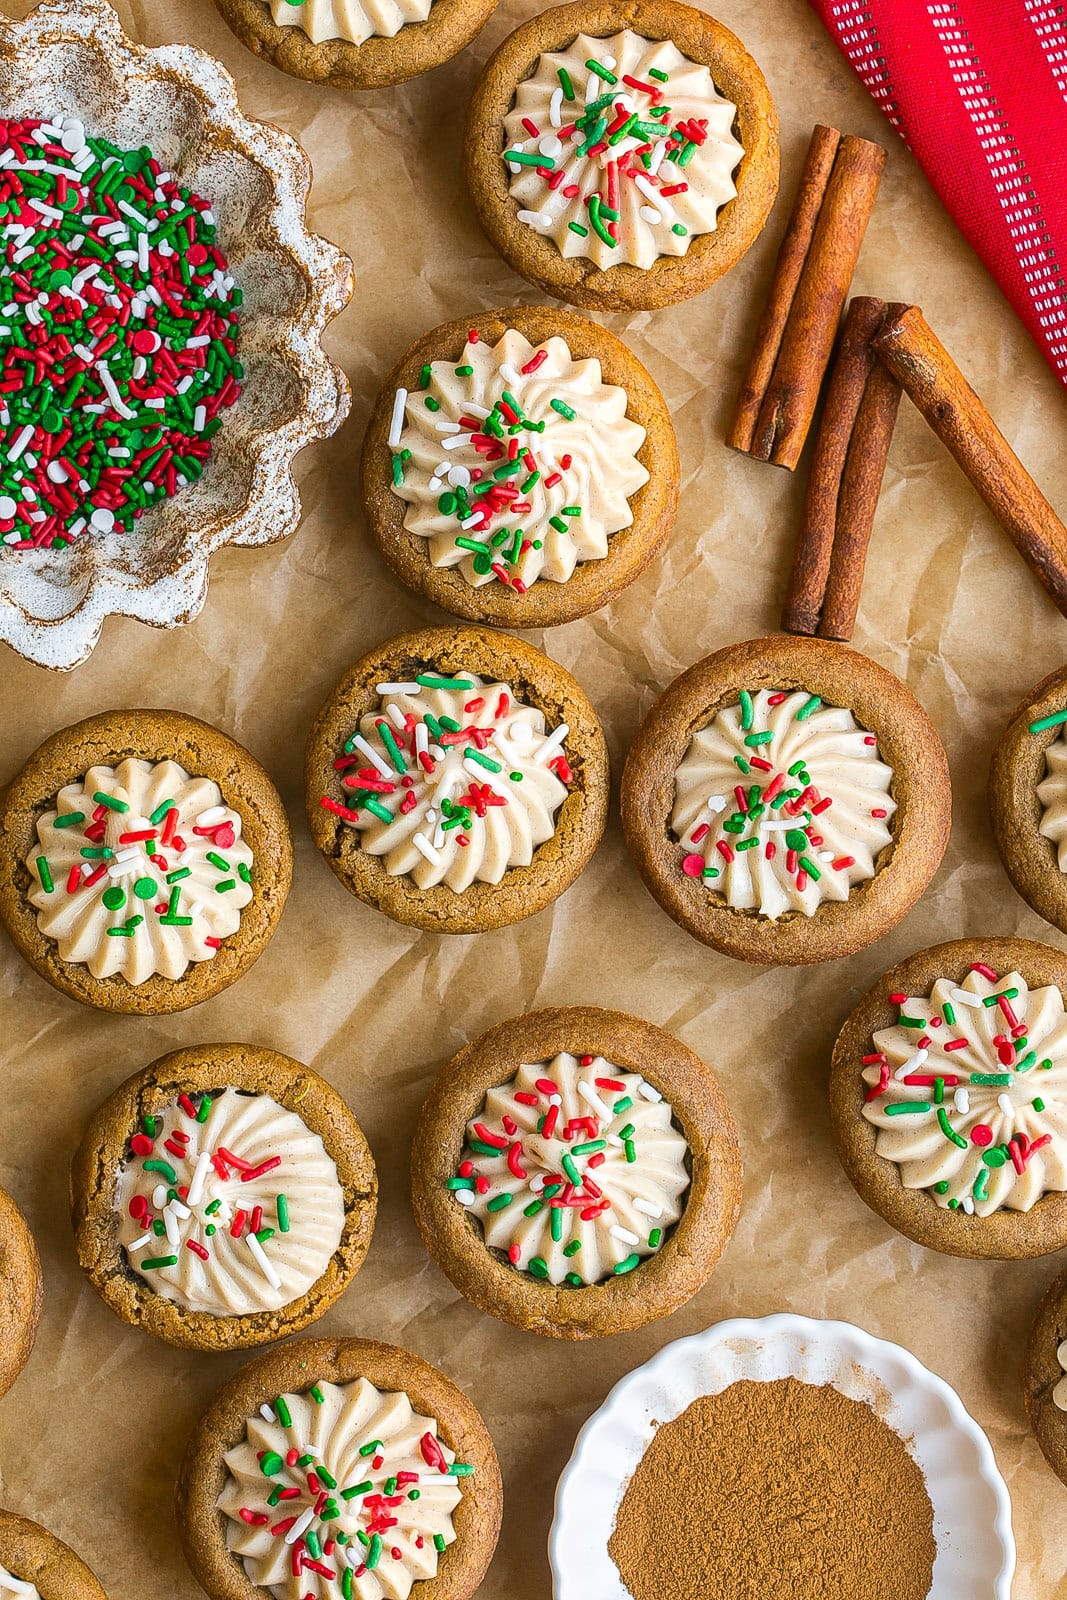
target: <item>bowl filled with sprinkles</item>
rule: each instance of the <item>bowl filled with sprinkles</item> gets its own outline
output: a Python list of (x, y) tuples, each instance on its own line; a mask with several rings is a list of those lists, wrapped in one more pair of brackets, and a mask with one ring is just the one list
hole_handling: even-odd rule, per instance
[(24, 21), (0, 23), (0, 639), (40, 665), (69, 670), (90, 655), (108, 615), (127, 615), (160, 627), (187, 622), (205, 603), (209, 557), (223, 545), (263, 545), (288, 536), (300, 520), (300, 500), (291, 469), (300, 448), (337, 430), (349, 409), (348, 383), (322, 350), (322, 330), (351, 297), (351, 266), (344, 254), (305, 227), (308, 159), (290, 136), (241, 114), (231, 78), (215, 60), (187, 45), (142, 48), (128, 41), (106, 0), (47, 1)]

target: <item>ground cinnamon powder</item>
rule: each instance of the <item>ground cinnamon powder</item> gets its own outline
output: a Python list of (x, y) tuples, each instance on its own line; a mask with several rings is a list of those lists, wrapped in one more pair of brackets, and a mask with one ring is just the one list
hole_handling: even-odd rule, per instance
[(866, 1404), (849, 1399), (830, 1386), (813, 1386), (791, 1378), (770, 1382), (738, 1381), (718, 1395), (702, 1397), (672, 1422), (661, 1426), (632, 1476), (619, 1509), (608, 1549), (633, 1600), (921, 1600), (929, 1595), (935, 1553), (932, 1507), (921, 1471), (898, 1436)]

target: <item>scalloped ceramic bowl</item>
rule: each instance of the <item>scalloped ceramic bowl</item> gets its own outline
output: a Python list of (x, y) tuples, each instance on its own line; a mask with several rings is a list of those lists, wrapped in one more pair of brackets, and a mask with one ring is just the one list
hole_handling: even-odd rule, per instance
[(867, 1402), (905, 1441), (924, 1474), (933, 1507), (937, 1551), (930, 1600), (1009, 1600), (1015, 1557), (1009, 1496), (986, 1436), (969, 1415), (953, 1390), (904, 1349), (845, 1323), (781, 1314), (757, 1320), (730, 1320), (663, 1348), (654, 1359), (624, 1377), (581, 1431), (569, 1464), (560, 1478), (549, 1544), (556, 1600), (630, 1600), (607, 1549), (624, 1488), (660, 1423), (673, 1420), (700, 1396), (718, 1393), (740, 1379), (767, 1381), (788, 1377), (816, 1384), (830, 1383), (847, 1397)]
[(126, 615), (159, 627), (177, 626), (200, 612), (206, 596), (209, 558), (224, 545), (261, 546), (287, 537), (300, 521), (300, 499), (292, 476), (293, 458), (307, 443), (333, 434), (349, 411), (348, 382), (322, 351), (321, 334), (352, 296), (352, 264), (339, 249), (307, 231), (304, 212), (312, 172), (306, 155), (290, 135), (241, 113), (233, 80), (217, 61), (191, 46), (175, 44), (151, 49), (130, 42), (106, 0), (48, 0), (22, 22), (0, 19), (0, 117), (69, 114), (124, 148), (148, 145), (162, 162), (213, 204), (222, 248), (244, 296), (238, 351), (246, 370), (243, 391), (215, 438), (212, 456), (203, 476), (141, 519), (130, 532), (88, 537), (64, 551), (0, 551), (0, 637), (26, 658), (49, 668), (70, 669), (90, 655), (108, 615)]

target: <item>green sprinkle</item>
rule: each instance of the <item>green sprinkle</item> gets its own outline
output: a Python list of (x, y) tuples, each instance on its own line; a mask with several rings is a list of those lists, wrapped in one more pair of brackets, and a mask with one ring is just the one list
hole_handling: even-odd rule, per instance
[(1012, 1074), (972, 1074), (969, 1081), (971, 1085), (994, 1087), (1000, 1087), (1009, 1086), (1012, 1082)]
[[(607, 1140), (597, 1139), (572, 1147), (572, 1155), (579, 1156), (596, 1153), (607, 1148)], [(624, 1131), (622, 1137), (627, 1137)]]
[(927, 1026), (927, 1020), (923, 1018), (913, 1018), (900, 1015), (898, 1018), (898, 1024), (905, 1027), (922, 1029)]
[(474, 683), (467, 679), (447, 678), (431, 674), (419, 674), (415, 681), (422, 687), (446, 691), (471, 691), (474, 687)]
[(935, 1108), (931, 1102), (907, 1101), (885, 1105), (884, 1110), (887, 1115), (894, 1115), (920, 1113), (926, 1113)]
[(499, 772), (503, 770), (502, 764), (497, 762), (486, 756), (480, 751), (473, 747), (466, 747), (464, 751), (464, 758), (469, 759), (486, 769), (493, 772)]
[(138, 1266), (138, 1270), (151, 1270), (171, 1267), (177, 1264), (177, 1255), (171, 1255), (162, 1257), (143, 1259)]
[(581, 1250), (581, 1239), (572, 1239), (564, 1248), (563, 1253), (565, 1257), (571, 1258)]
[(167, 1162), (159, 1158), (151, 1158), (144, 1161), (143, 1170), (147, 1172), (158, 1172), (171, 1184), (175, 1184), (177, 1180), (177, 1175), (174, 1168)]
[(43, 854), (36, 858), (35, 865), (43, 891), (50, 894), (54, 891), (54, 884), (48, 862)]
[(366, 1556), (364, 1564), (368, 1571), (373, 1570), (378, 1566), (381, 1557), (382, 1545), (381, 1535), (375, 1534), (371, 1538), (369, 1549)]
[(370, 1441), (359, 1449), (359, 1453), (361, 1457), (368, 1457), (376, 1454), (382, 1450), (382, 1441), (376, 1439)]
[(172, 799), (168, 799), (164, 801), (153, 811), (148, 819), (151, 825), (156, 826), (161, 824), (169, 811), (177, 809), (176, 802)]
[(744, 775), (750, 775), (751, 769), (749, 764), (741, 755), (735, 755), (733, 759), (735, 763)]
[(983, 1160), (986, 1166), (996, 1169), (1002, 1167), (1010, 1157), (1005, 1146), (990, 1146), (983, 1154)]
[(563, 401), (557, 398), (553, 398), (549, 403), (551, 408), (567, 420), (574, 420), (577, 414), (576, 411)]
[(532, 1257), (529, 1262), (527, 1269), (530, 1274), (540, 1279), (547, 1279), (549, 1275), (549, 1270), (546, 1262), (540, 1257)]
[(943, 1015), (945, 1023), (950, 1026), (954, 1026), (956, 1022), (956, 1016), (955, 1011), (951, 1004), (946, 1002), (943, 1007)]
[(125, 903), (126, 898), (125, 891), (116, 884), (103, 891), (102, 902), (106, 909), (114, 911), (120, 909)]
[(449, 1470), (452, 1475), (459, 1477), (472, 1476), (475, 1470), (473, 1464), (460, 1462), (452, 1462)]
[(563, 92), (564, 98), (569, 101), (573, 101), (576, 97), (572, 81), (566, 69), (561, 66), (557, 71), (557, 75)]
[[(353, 1499), (370, 1493), (373, 1488), (373, 1484), (371, 1480), (365, 1480), (365, 1481), (353, 1486), (343, 1489), (340, 1493), (342, 1499), (349, 1501)], [(365, 1454), (362, 1450), (360, 1453)]]
[(550, 1213), (550, 1223), (551, 1235), (553, 1242), (558, 1243), (562, 1240), (563, 1220), (562, 1211), (557, 1207), (553, 1207)]
[(446, 1549), (446, 1540), (442, 1534), (436, 1533), (433, 1537), (434, 1548), (440, 1553)]
[(1033, 1109), (1038, 1112), (1043, 1112), (1045, 1109), (1045, 1103), (1042, 1098), (1037, 1097), (1032, 1102)]
[(949, 1185), (947, 1181), (943, 1180), (934, 1185), (934, 1191), (939, 1194), (944, 1194), (948, 1191)]
[(314, 1384), (308, 1391), (317, 1404), (323, 1405), (325, 1398), (318, 1384)]
[(498, 1212), (504, 1209), (514, 1201), (514, 1195), (509, 1193), (505, 1193), (497, 1196), (487, 1203), (487, 1210), (490, 1212)]
[(640, 1264), (641, 1258), (638, 1253), (633, 1253), (622, 1261), (616, 1264), (613, 1269), (614, 1275), (622, 1275), (633, 1270)]
[(624, 1150), (627, 1163), (631, 1164), (635, 1163), (637, 1159), (636, 1149), (633, 1139), (624, 1141)]
[(617, 1115), (631, 1108), (634, 1102), (631, 1096), (623, 1096), (613, 1104), (612, 1108), (613, 1114)]
[(685, 226), (679, 223), (672, 224), (672, 232), (679, 236), (684, 236), (688, 231)]
[(85, 821), (85, 814), (80, 812), (71, 812), (69, 813), (57, 815), (54, 821), (53, 826), (60, 829), (77, 825)]
[(390, 823), (394, 820), (392, 815), (387, 808), (372, 798), (367, 798), (362, 803), (364, 809), (368, 810), (380, 820), (386, 823)]
[(813, 694), (798, 710), (795, 716), (795, 720), (801, 721), (806, 720), (819, 708), (822, 703), (821, 697)]
[(1029, 732), (1036, 734), (1061, 725), (1067, 722), (1067, 708), (1061, 711), (1037, 720), (1029, 724)]
[(747, 731), (751, 729), (753, 725), (754, 715), (753, 700), (750, 692), (746, 690), (741, 690), (739, 698), (740, 702), (741, 722), (742, 730)]
[(97, 791), (92, 798), (96, 803), (118, 813), (127, 813), (130, 809), (129, 804), (101, 791)]
[(983, 1005), (988, 1008), (995, 1006), (1001, 998), (1011, 1000), (1018, 997), (1019, 993), (1018, 988), (1007, 989), (998, 993), (983, 997)]
[(611, 85), (615, 85), (618, 81), (618, 77), (605, 67), (593, 59), (590, 59), (585, 62), (586, 67), (605, 82)]
[(582, 1184), (582, 1179), (576, 1168), (570, 1152), (563, 1154), (561, 1163), (566, 1174), (572, 1185), (576, 1188), (580, 1188)]
[(543, 1203), (539, 1200), (534, 1200), (531, 1204), (524, 1208), (523, 1215), (528, 1218), (538, 1215), (544, 1208)]
[(579, 223), (573, 220), (568, 223), (569, 229), (584, 238), (588, 236), (589, 230)]
[(665, 83), (669, 81), (669, 74), (661, 69), (649, 68), (647, 72), (647, 76), (657, 81)]
[(814, 881), (819, 881), (821, 874), (811, 861), (807, 856), (802, 856), (799, 861), (799, 865), (808, 875)]
[(1018, 1073), (1025, 1073), (1033, 1067), (1037, 1059), (1035, 1051), (1032, 1050), (1015, 1063), (1015, 1071)]
[(182, 867), (166, 875), (166, 882), (170, 885), (181, 881), (191, 875), (191, 869), (186, 867)]
[(220, 893), (224, 893), (228, 892), (236, 887), (236, 879), (231, 878), (220, 882), (215, 885), (215, 892)]
[(529, 153), (513, 149), (504, 152), (504, 158), (506, 162), (522, 166), (552, 169), (555, 165), (555, 161), (538, 153)]
[(283, 1194), (279, 1194), (276, 1199), (276, 1207), (279, 1231), (284, 1234), (290, 1232), (290, 1224), (288, 1202), (287, 1197)]
[(953, 1129), (944, 1106), (937, 1108), (938, 1121), (944, 1136), (960, 1148), (967, 1149), (967, 1141)]
[(649, 1234), (648, 1243), (650, 1248), (655, 1249), (659, 1247), (662, 1239), (662, 1229), (658, 1228), (653, 1228)]
[(989, 1172), (987, 1168), (983, 1166), (979, 1171), (973, 1186), (973, 1195), (976, 1200), (981, 1201), (985, 1200), (988, 1194)]

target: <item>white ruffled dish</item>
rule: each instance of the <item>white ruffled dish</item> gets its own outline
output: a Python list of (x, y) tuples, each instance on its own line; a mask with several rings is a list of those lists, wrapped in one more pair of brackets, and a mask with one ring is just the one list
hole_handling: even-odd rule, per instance
[(580, 1432), (572, 1457), (559, 1482), (549, 1544), (555, 1600), (630, 1600), (607, 1548), (625, 1487), (659, 1424), (673, 1420), (700, 1396), (719, 1393), (738, 1379), (769, 1381), (789, 1377), (815, 1384), (830, 1383), (847, 1397), (865, 1402), (904, 1439), (923, 1472), (933, 1508), (937, 1551), (930, 1600), (1009, 1600), (1015, 1557), (1009, 1496), (986, 1437), (949, 1386), (905, 1350), (849, 1324), (782, 1314), (760, 1319), (730, 1320), (665, 1347), (657, 1356), (622, 1379)]
[(285, 538), (298, 525), (301, 502), (292, 477), (293, 458), (307, 444), (335, 433), (349, 410), (350, 386), (321, 348), (322, 331), (352, 295), (352, 264), (338, 248), (308, 231), (304, 215), (312, 168), (297, 142), (274, 126), (248, 119), (239, 108), (234, 81), (219, 63), (195, 47), (175, 44), (151, 49), (130, 42), (107, 0), (48, 0), (21, 23), (0, 17), (0, 117), (70, 115), (123, 148), (149, 147), (183, 182), (211, 201), (218, 219), (219, 244), (245, 297), (237, 353), (245, 368), (242, 395), (225, 417), (203, 476), (149, 513), (129, 531), (89, 536), (66, 550), (0, 551), (0, 638), (32, 662), (55, 669), (72, 669), (89, 656), (109, 615), (127, 615), (158, 627), (173, 627), (194, 617), (205, 603), (210, 555), (225, 545), (260, 546)]

